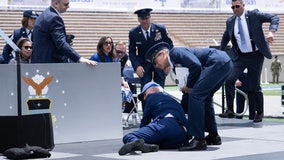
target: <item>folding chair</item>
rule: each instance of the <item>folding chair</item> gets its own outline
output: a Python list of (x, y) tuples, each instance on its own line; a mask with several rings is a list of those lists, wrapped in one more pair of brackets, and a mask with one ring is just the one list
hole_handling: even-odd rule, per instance
[[(125, 81), (132, 84), (136, 87), (137, 84), (140, 84), (140, 78), (137, 76), (135, 76), (136, 72), (135, 74), (133, 67), (125, 67), (123, 71), (123, 74)], [(131, 101), (132, 101), (134, 105), (130, 112), (129, 113), (126, 119), (127, 126), (129, 122), (128, 122), (131, 115), (132, 115), (132, 118), (137, 118), (138, 116), (138, 121), (141, 121), (141, 117), (139, 116), (138, 109), (138, 103), (140, 102), (137, 98), (138, 95), (135, 93), (133, 93), (132, 96)], [(136, 113), (135, 114), (135, 109), (138, 112)], [(135, 100), (136, 98), (137, 100), (137, 101)], [(136, 125), (135, 123), (134, 125)]]

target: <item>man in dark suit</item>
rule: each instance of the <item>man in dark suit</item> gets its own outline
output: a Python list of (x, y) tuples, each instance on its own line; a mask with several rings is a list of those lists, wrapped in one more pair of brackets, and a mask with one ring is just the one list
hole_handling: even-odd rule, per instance
[[(208, 145), (220, 145), (222, 142), (217, 130), (217, 126), (215, 118), (215, 113), (213, 105), (213, 98), (214, 94), (222, 85), (228, 77), (232, 70), (233, 64), (229, 56), (223, 51), (210, 48), (204, 48), (200, 49), (181, 47), (175, 47), (170, 50), (170, 46), (166, 43), (162, 42), (155, 45), (149, 49), (146, 54), (146, 60), (153, 63), (155, 67), (159, 68), (165, 71), (170, 69), (174, 69), (174, 67), (183, 67), (187, 69), (189, 73), (187, 77), (184, 77), (185, 81), (183, 86), (181, 86), (181, 91), (189, 95), (182, 98), (188, 98), (188, 120), (189, 132), (194, 138), (187, 144), (178, 149), (182, 151), (206, 150)], [(209, 133), (205, 138), (205, 132)]]
[(164, 87), (166, 75), (162, 70), (154, 68), (151, 63), (145, 61), (145, 54), (150, 47), (159, 42), (165, 42), (169, 44), (172, 49), (173, 43), (164, 25), (159, 24), (151, 23), (151, 17), (150, 12), (153, 10), (149, 8), (144, 8), (146, 9), (141, 9), (134, 12), (138, 17), (139, 25), (133, 28), (129, 32), (129, 57), (133, 67), (135, 71), (141, 80), (141, 89), (147, 83), (153, 80), (157, 83)]
[[(255, 104), (261, 104), (261, 100), (260, 96), (256, 96), (257, 92), (259, 92), (260, 84), (260, 79), (264, 58), (265, 57), (271, 60), (272, 56), (268, 45), (273, 42), (274, 37), (274, 33), (277, 31), (279, 22), (279, 17), (273, 14), (265, 13), (261, 12), (257, 9), (250, 11), (245, 10), (245, 5), (242, 0), (232, 0), (232, 5), (231, 7), (234, 13), (233, 16), (228, 18), (226, 24), (226, 29), (223, 35), (221, 42), (221, 49), (224, 50), (230, 40), (232, 43), (232, 48), (228, 53), (231, 57), (234, 62), (234, 68), (229, 78), (225, 84), (226, 98), (227, 108), (226, 112), (219, 115), (220, 117), (225, 118), (231, 118), (235, 117), (233, 109), (233, 106), (235, 94), (235, 82), (242, 73), (246, 67), (248, 71), (248, 82), (252, 91), (253, 100), (255, 101)], [(261, 122), (263, 117), (263, 106), (259, 105), (256, 108), (256, 114), (253, 122)], [(262, 23), (269, 22), (270, 24), (268, 33), (266, 39), (263, 32)]]
[[(38, 16), (38, 14), (33, 10), (27, 10), (23, 12), (22, 27), (14, 30), (12, 35), (11, 36), (12, 41), (16, 44), (20, 38), (29, 38), (32, 42), (33, 27), (34, 29), (35, 20)], [(15, 53), (13, 53), (13, 48), (8, 44), (6, 44), (3, 49), (3, 54), (4, 62), (2, 63), (9, 63), (11, 59), (15, 57)]]
[(150, 152), (158, 151), (159, 148), (166, 149), (175, 149), (181, 146), (188, 141), (188, 132), (187, 122), (184, 111), (179, 103), (174, 99), (165, 93), (160, 85), (154, 82), (150, 82), (145, 84), (141, 92), (138, 96), (139, 100), (145, 100), (145, 110), (143, 113), (143, 117), (141, 121), (141, 124), (139, 129), (125, 135), (123, 139), (124, 144), (119, 151), (119, 155), (124, 155), (133, 151), (142, 151), (143, 153)]
[(69, 59), (74, 62), (84, 62), (89, 64), (96, 65), (96, 62), (87, 59), (80, 56), (69, 44), (66, 39), (66, 32), (64, 23), (62, 18), (60, 14), (65, 12), (69, 7), (69, 0), (51, 0), (51, 6), (44, 11), (37, 19), (35, 23), (34, 32), (33, 52), (32, 57), (32, 63), (67, 63)]
[[(255, 97), (252, 97), (250, 89), (250, 86), (248, 82), (248, 76), (247, 71), (245, 68), (244, 73), (242, 73), (236, 82), (235, 85), (238, 89), (242, 91), (246, 94), (248, 98), (249, 112), (249, 120), (254, 120), (256, 112), (256, 109), (255, 109), (257, 105), (262, 105), (263, 107), (263, 96), (260, 85), (259, 87), (256, 96), (260, 96), (257, 98), (260, 98), (261, 101), (255, 101), (251, 99)], [(236, 104), (237, 108), (236, 109), (237, 113), (241, 113), (244, 111), (245, 99), (244, 95), (238, 92), (236, 92)], [(235, 118), (242, 119), (243, 115), (239, 115)], [(260, 104), (254, 104), (258, 102), (260, 102)]]

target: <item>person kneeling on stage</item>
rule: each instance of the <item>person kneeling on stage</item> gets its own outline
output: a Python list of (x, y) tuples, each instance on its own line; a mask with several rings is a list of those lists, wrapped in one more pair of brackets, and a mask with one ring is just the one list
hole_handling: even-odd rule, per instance
[(127, 134), (123, 137), (123, 141), (124, 145), (119, 150), (119, 155), (124, 155), (136, 151), (141, 151), (142, 153), (153, 152), (158, 152), (159, 148), (164, 149), (176, 149), (180, 147), (189, 140), (188, 132), (187, 121), (183, 110), (180, 104), (174, 99), (170, 96), (165, 93), (160, 85), (154, 82), (149, 82), (143, 87), (142, 92), (138, 96), (138, 100), (145, 100), (145, 109), (143, 113), (143, 117), (141, 121), (140, 128), (137, 130)]

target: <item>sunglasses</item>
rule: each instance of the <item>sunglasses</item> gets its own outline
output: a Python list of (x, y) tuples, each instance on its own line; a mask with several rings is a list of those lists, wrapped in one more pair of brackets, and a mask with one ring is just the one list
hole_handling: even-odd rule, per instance
[(32, 49), (32, 46), (22, 46), (26, 49)]
[(125, 52), (120, 50), (115, 50), (117, 54), (125, 54)]
[(104, 42), (104, 45), (112, 45), (114, 43), (112, 42), (106, 42), (108, 41)]
[(234, 10), (236, 8), (240, 8), (240, 5), (234, 5), (236, 6), (231, 6), (231, 9)]

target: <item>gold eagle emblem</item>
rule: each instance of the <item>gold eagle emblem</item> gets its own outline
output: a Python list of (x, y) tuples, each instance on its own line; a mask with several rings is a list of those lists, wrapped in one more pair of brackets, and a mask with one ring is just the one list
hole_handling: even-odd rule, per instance
[(23, 79), (26, 83), (34, 88), (36, 92), (36, 96), (42, 96), (42, 91), (46, 85), (47, 86), (53, 79), (53, 76), (49, 76), (51, 77), (44, 78), (43, 81), (38, 84), (39, 83), (34, 82), (34, 80), (30, 78), (26, 77), (23, 77)]

